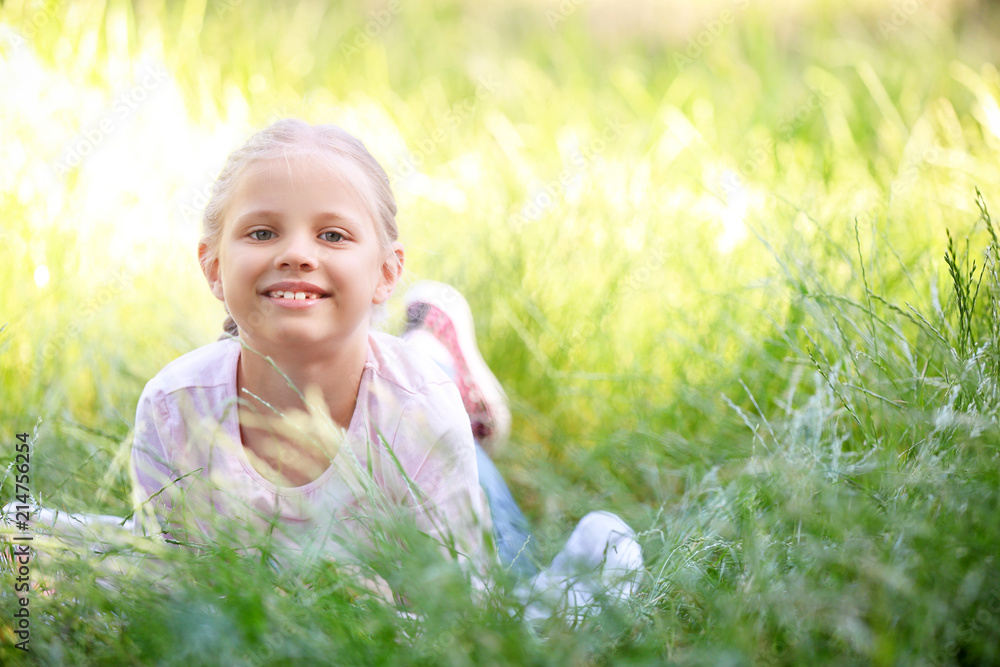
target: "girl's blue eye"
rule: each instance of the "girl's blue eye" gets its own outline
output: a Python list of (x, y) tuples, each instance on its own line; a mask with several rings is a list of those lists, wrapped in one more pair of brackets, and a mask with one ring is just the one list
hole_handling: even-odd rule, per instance
[(270, 240), (273, 235), (272, 231), (264, 229), (256, 230), (250, 233), (250, 235), (254, 240), (263, 241)]
[(321, 234), (321, 238), (324, 240), (335, 243), (341, 241), (345, 237), (339, 232), (331, 231), (329, 232), (325, 232)]

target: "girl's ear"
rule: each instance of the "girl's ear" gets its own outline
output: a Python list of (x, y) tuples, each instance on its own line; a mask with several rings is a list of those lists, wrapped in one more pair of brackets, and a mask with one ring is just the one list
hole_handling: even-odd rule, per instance
[(382, 265), (379, 283), (376, 288), (373, 303), (378, 304), (384, 303), (392, 294), (402, 273), (405, 257), (402, 244), (398, 242), (394, 242), (391, 247), (388, 255)]
[(198, 250), (198, 258), (204, 274), (208, 282), (213, 295), (221, 301), (224, 301), (224, 295), (219, 264), (219, 260), (217, 256), (209, 261), (208, 258), (209, 245), (204, 241), (199, 243)]

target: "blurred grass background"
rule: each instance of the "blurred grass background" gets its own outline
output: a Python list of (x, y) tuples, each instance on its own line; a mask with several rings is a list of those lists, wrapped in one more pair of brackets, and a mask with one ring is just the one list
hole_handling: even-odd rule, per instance
[[(37, 3), (4, 1), (0, 7), (0, 208), (2, 212), (0, 412), (13, 458), (13, 433), (38, 428), (31, 482), (40, 503), (65, 510), (128, 513), (130, 432), (141, 387), (168, 361), (219, 336), (224, 312), (206, 288), (195, 258), (202, 205), (223, 158), (256, 128), (284, 115), (340, 124), (363, 139), (394, 180), (409, 281), (430, 277), (458, 285), (473, 306), (481, 349), (513, 401), (514, 437), (497, 459), (551, 556), (577, 518), (594, 508), (616, 511), (641, 532), (651, 583), (641, 599), (592, 621), (587, 634), (549, 626), (540, 638), (503, 614), (432, 595), (441, 622), (400, 643), (397, 616), (337, 596), (339, 581), (317, 573), (306, 589), (231, 565), (224, 555), (198, 562), (173, 594), (95, 587), (84, 555), (63, 564), (67, 593), (40, 600), (33, 657), (52, 664), (98, 661), (295, 663), (344, 641), (346, 662), (798, 664), (806, 663), (985, 664), (999, 661), (997, 413), (997, 245), (987, 223), (1000, 193), (1000, 24), (995, 3), (962, 1), (707, 3), (585, 1), (286, 3), (240, 1)], [(209, 614), (226, 643), (192, 639), (204, 624), (167, 622), (178, 609), (216, 604), (221, 594), (226, 606)], [(265, 659), (246, 659), (262, 641), (289, 627), (304, 629)], [(168, 637), (187, 637), (196, 648), (182, 655)], [(313, 614), (294, 606), (309, 589)], [(8, 610), (13, 586), (5, 583), (0, 596)]]

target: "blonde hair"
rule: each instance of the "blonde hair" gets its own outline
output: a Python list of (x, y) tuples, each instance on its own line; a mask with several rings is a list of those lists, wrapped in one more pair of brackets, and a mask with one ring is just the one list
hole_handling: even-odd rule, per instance
[[(359, 187), (348, 179), (346, 181), (366, 206), (373, 219), (382, 251), (389, 251), (398, 237), (398, 228), (395, 219), (397, 208), (386, 172), (360, 140), (338, 126), (330, 124), (311, 125), (301, 120), (289, 118), (277, 121), (252, 135), (245, 144), (230, 154), (214, 184), (203, 215), (203, 236), (200, 242), (207, 247), (200, 260), (205, 270), (217, 259), (224, 221), (235, 192), (246, 169), (254, 162), (271, 158), (305, 154), (324, 154), (335, 161), (344, 161), (359, 169), (368, 182), (369, 188)], [(225, 337), (239, 335), (235, 321), (229, 315), (224, 325)]]

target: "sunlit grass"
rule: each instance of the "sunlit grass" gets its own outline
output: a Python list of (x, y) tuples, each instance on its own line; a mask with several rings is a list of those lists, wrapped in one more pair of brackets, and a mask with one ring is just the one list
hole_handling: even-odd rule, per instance
[[(454, 283), (472, 303), (483, 353), (512, 398), (513, 440), (498, 460), (551, 555), (576, 519), (594, 508), (617, 511), (642, 533), (650, 586), (627, 610), (610, 610), (579, 632), (554, 623), (537, 631), (517, 622), (517, 602), (498, 589), (481, 605), (445, 595), (427, 577), (423, 626), (378, 603), (352, 598), (350, 577), (321, 567), (293, 580), (220, 549), (182, 562), (173, 590), (150, 589), (136, 573), (111, 590), (92, 584), (102, 560), (68, 552), (54, 597), (37, 599), (35, 654), (50, 664), (110, 661), (274, 664), (346, 656), (344, 662), (601, 662), (938, 664), (995, 662), (1000, 633), (997, 564), (996, 254), (975, 189), (990, 212), (1000, 208), (1000, 80), (994, 16), (987, 5), (936, 3), (804, 3), (736, 12), (693, 58), (690, 47), (729, 4), (666, 10), (652, 4), (568, 3), (562, 15), (545, 3), (432, 3), (404, 8), (237, 2), (32, 4), (7, 1), (0, 12), (0, 210), (4, 211), (0, 348), (0, 416), (9, 433), (39, 427), (31, 483), (41, 503), (66, 510), (129, 513), (127, 455), (136, 400), (145, 382), (172, 358), (218, 337), (224, 313), (199, 273), (195, 251), (204, 196), (224, 156), (261, 124), (288, 115), (341, 124), (364, 140), (394, 180), (409, 281), (427, 277)], [(960, 285), (976, 260), (977, 307), (962, 316), (945, 256), (950, 230)], [(6, 578), (0, 596), (8, 609), (13, 587)]]

